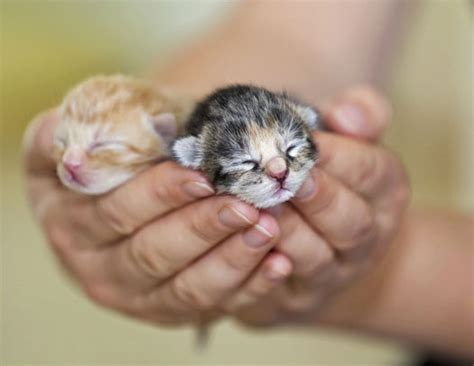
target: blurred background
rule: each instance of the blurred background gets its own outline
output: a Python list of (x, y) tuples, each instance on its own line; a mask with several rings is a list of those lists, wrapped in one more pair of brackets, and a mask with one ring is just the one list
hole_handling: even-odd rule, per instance
[[(378, 365), (404, 365), (413, 357), (409, 350), (388, 342), (325, 331), (309, 332), (282, 330), (267, 333), (255, 333), (225, 322), (215, 328), (209, 349), (198, 354), (193, 347), (193, 333), (189, 330), (159, 329), (129, 320), (94, 306), (75, 290), (58, 268), (28, 210), (22, 188), (20, 151), (22, 134), (30, 119), (39, 112), (58, 104), (68, 88), (88, 76), (99, 73), (143, 74), (158, 62), (165, 62), (172, 52), (226, 16), (235, 4), (231, 2), (165, 1), (117, 2), (112, 1), (1, 1), (1, 213), (1, 358), (5, 365), (22, 364), (64, 365), (81, 364), (218, 364), (229, 363), (264, 364), (349, 364)], [(472, 101), (472, 20), (468, 1), (420, 1), (418, 11), (408, 24), (395, 60), (389, 90), (395, 109), (395, 119), (386, 139), (387, 144), (402, 156), (411, 177), (414, 204), (467, 211), (474, 209), (474, 169)]]

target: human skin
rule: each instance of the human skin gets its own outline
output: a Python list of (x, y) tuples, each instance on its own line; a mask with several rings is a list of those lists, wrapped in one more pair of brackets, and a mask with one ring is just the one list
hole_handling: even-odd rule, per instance
[(474, 329), (474, 222), (472, 215), (449, 212), (441, 210), (414, 208), (408, 211), (394, 242), (383, 259), (373, 266), (366, 276), (335, 298), (320, 315), (319, 321), (327, 325), (336, 326), (346, 330), (361, 331), (368, 334), (392, 338), (404, 343), (409, 347), (447, 353), (468, 359), (473, 359)]
[[(340, 94), (324, 107), (327, 122), (340, 136), (320, 132), (315, 137), (321, 148), (321, 164), (313, 171), (315, 191), (285, 206), (282, 212), (262, 213), (229, 197), (207, 197), (212, 193), (201, 185), (207, 182), (201, 175), (169, 163), (160, 164), (109, 195), (96, 199), (74, 195), (60, 186), (55, 178), (50, 154), (51, 132), (55, 124), (54, 113), (41, 117), (34, 122), (25, 141), (27, 184), (33, 207), (51, 244), (65, 266), (94, 302), (158, 324), (188, 324), (227, 314), (250, 325), (281, 324), (321, 324), (380, 333), (444, 350), (467, 354), (472, 337), (468, 330), (473, 321), (460, 321), (459, 306), (467, 306), (461, 293), (453, 293), (456, 301), (446, 301), (442, 307), (423, 312), (427, 299), (418, 296), (409, 279), (418, 276), (418, 269), (430, 273), (431, 266), (418, 258), (441, 258), (425, 244), (432, 238), (414, 235), (416, 229), (434, 224), (422, 215), (409, 215), (399, 235), (395, 235), (409, 192), (405, 176), (398, 159), (377, 144), (389, 118), (387, 106), (381, 97), (367, 88), (358, 88)], [(309, 100), (317, 102), (350, 84), (378, 80), (381, 72), (376, 65), (394, 6), (393, 2), (377, 2), (369, 13), (345, 2), (346, 10), (324, 3), (289, 6), (285, 2), (273, 3), (271, 17), (263, 3), (247, 2), (231, 21), (165, 68), (159, 80), (178, 90), (201, 96), (219, 85), (236, 81), (257, 83), (275, 90), (284, 87)], [(460, 246), (443, 247), (449, 254), (466, 262), (472, 256), (464, 236), (459, 236)], [(443, 273), (450, 273), (461, 287), (466, 285), (466, 275), (457, 269), (457, 261), (439, 264)], [(296, 58), (279, 51), (282, 37), (302, 52)], [(436, 224), (439, 241), (451, 232), (441, 215)], [(455, 341), (449, 341), (446, 323), (461, 326)], [(403, 251), (390, 250), (383, 261), (381, 253), (395, 236), (395, 248), (407, 248)], [(261, 30), (261, 23), (274, 30), (270, 36)], [(346, 34), (339, 34), (337, 24), (346, 24)], [(403, 267), (381, 265), (386, 263), (407, 263)], [(385, 301), (374, 301), (382, 289)], [(374, 289), (373, 272), (381, 285)], [(308, 31), (317, 23), (321, 32)], [(285, 22), (283, 14), (297, 21)], [(311, 13), (303, 6), (316, 6)], [(450, 321), (434, 322), (442, 316)], [(241, 213), (235, 216), (229, 205)], [(463, 233), (469, 225), (460, 224)], [(360, 220), (349, 220), (347, 213)], [(402, 315), (397, 309), (404, 306)]]
[[(361, 178), (374, 168), (372, 164), (379, 158), (391, 160), (400, 167), (395, 158), (384, 150), (355, 140), (351, 149), (343, 151), (344, 138), (327, 132), (314, 135), (321, 147), (321, 165), (312, 172), (314, 178), (307, 180), (293, 204), (301, 209), (301, 216), (288, 204), (279, 219), (290, 216), (279, 224), (276, 218), (267, 212), (261, 212), (233, 197), (212, 195), (212, 188), (201, 173), (186, 169), (172, 162), (159, 164), (112, 192), (99, 197), (79, 195), (62, 186), (55, 175), (52, 136), (57, 120), (57, 114), (53, 111), (38, 118), (32, 125), (25, 139), (27, 186), (33, 208), (46, 233), (48, 240), (66, 268), (94, 301), (129, 314), (163, 324), (193, 323), (224, 314), (236, 314), (268, 293), (293, 272), (296, 278), (313, 277), (320, 269), (334, 262), (335, 255), (325, 237), (329, 237), (335, 246), (349, 253), (351, 248), (377, 246), (384, 238), (372, 236), (375, 230), (391, 235), (396, 223), (387, 228), (377, 221), (370, 203), (328, 174), (335, 158), (350, 161), (361, 169)], [(385, 106), (384, 100), (366, 88), (358, 88), (341, 97), (346, 104), (357, 105), (368, 112), (368, 119), (376, 120)], [(330, 287), (339, 287), (343, 281), (333, 275), (325, 282)], [(400, 203), (389, 210), (396, 222), (404, 205)], [(351, 212), (359, 218), (355, 223), (340, 210)], [(284, 231), (285, 226), (298, 226), (297, 230)], [(334, 124), (329, 108), (327, 121)], [(317, 226), (321, 234), (316, 234), (312, 225)], [(385, 169), (386, 163), (381, 163), (377, 169)], [(369, 125), (385, 124), (380, 121)], [(379, 156), (372, 161), (371, 155)]]

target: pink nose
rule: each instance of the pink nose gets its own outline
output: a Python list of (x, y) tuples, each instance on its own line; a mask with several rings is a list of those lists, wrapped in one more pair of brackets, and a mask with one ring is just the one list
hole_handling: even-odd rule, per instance
[(67, 171), (73, 175), (77, 174), (82, 165), (81, 162), (73, 161), (66, 161), (64, 162), (63, 163), (64, 167)]
[(288, 173), (288, 169), (286, 163), (286, 162), (283, 158), (279, 157), (275, 157), (270, 160), (267, 164), (265, 170), (267, 175), (281, 182), (282, 181), (287, 177)]
[(84, 185), (85, 185), (85, 180), (84, 182), (83, 174), (81, 171), (83, 167), (81, 163), (82, 162), (68, 161), (63, 161), (63, 166), (65, 170), (68, 174), (69, 175), (67, 179), (71, 180), (79, 184)]
[(77, 173), (84, 161), (84, 155), (83, 151), (79, 148), (75, 147), (70, 147), (65, 153), (63, 156), (63, 164), (66, 170), (71, 173)]

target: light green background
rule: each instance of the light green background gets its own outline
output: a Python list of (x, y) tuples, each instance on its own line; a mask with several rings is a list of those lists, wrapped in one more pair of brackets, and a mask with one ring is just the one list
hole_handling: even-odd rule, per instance
[[(211, 344), (205, 352), (194, 351), (192, 330), (161, 329), (135, 322), (94, 306), (70, 284), (56, 264), (28, 210), (22, 187), (19, 152), (21, 135), (29, 119), (41, 110), (57, 104), (67, 88), (87, 76), (101, 72), (139, 73), (151, 68), (152, 59), (164, 62), (170, 53), (211, 24), (223, 18), (232, 7), (231, 3), (177, 1), (173, 2), (59, 1), (3, 1), (1, 9), (1, 128), (1, 241), (2, 247), (1, 286), (1, 358), (4, 365), (35, 364), (49, 365), (164, 364), (245, 364), (396, 365), (405, 363), (410, 357), (408, 350), (387, 341), (363, 338), (359, 335), (342, 335), (324, 330), (307, 332), (284, 330), (254, 333), (224, 322), (213, 330)], [(426, 1), (406, 30), (403, 45), (396, 60), (390, 91), (395, 104), (395, 123), (388, 135), (388, 142), (405, 159), (414, 187), (414, 201), (419, 204), (469, 210), (473, 209), (473, 124), (472, 118), (471, 31), (467, 1)]]

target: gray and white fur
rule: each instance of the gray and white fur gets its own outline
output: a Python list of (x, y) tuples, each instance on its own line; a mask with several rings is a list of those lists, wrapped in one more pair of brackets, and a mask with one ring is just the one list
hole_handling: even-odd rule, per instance
[(312, 138), (311, 132), (321, 127), (320, 116), (317, 110), (284, 93), (274, 93), (259, 87), (247, 85), (234, 85), (217, 90), (198, 104), (192, 113), (185, 128), (185, 136), (176, 140), (172, 148), (174, 158), (184, 166), (201, 170), (209, 177), (219, 193), (228, 193), (236, 196), (258, 208), (269, 208), (290, 199), (301, 186), (318, 157), (317, 147)]

